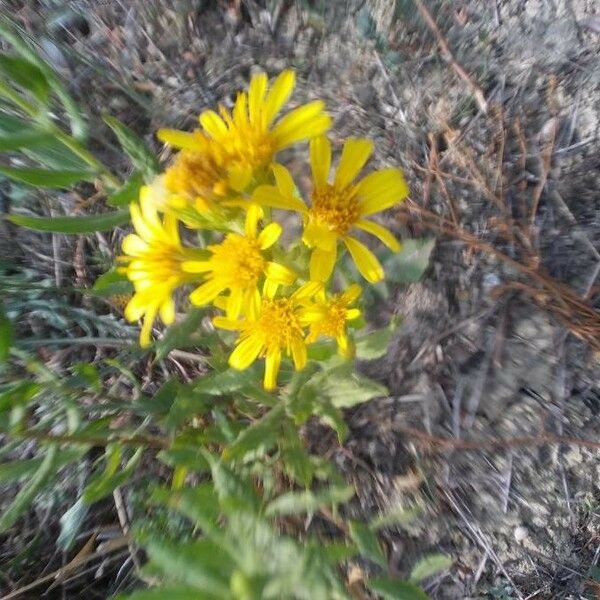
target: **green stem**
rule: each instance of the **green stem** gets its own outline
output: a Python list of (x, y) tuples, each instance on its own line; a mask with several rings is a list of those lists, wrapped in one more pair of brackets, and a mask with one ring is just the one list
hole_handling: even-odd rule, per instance
[(71, 150), (75, 154), (99, 173), (109, 187), (116, 190), (121, 184), (118, 178), (113, 175), (103, 163), (102, 163), (80, 143), (77, 139), (65, 133), (53, 125), (49, 130), (57, 139)]

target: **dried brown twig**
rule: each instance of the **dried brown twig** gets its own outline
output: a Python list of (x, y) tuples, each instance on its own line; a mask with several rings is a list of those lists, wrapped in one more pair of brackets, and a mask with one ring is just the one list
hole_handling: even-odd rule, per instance
[(481, 111), (486, 114), (488, 109), (488, 105), (482, 90), (473, 80), (465, 70), (456, 60), (449, 47), (447, 40), (437, 25), (431, 14), (425, 5), (422, 0), (414, 0), (420, 14), (423, 19), (436, 38), (443, 60), (448, 63), (460, 79), (461, 79), (467, 84)]

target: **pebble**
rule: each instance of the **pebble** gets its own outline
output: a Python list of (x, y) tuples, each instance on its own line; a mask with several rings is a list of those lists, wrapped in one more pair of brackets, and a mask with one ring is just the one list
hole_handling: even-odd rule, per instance
[(514, 537), (517, 542), (518, 543), (522, 543), (526, 539), (527, 539), (529, 535), (529, 531), (527, 527), (522, 525), (521, 526), (517, 526), (514, 530)]

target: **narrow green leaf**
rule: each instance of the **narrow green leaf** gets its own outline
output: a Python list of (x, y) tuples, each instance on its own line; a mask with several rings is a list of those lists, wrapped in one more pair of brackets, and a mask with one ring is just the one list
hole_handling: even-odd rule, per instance
[(121, 273), (115, 268), (113, 268), (96, 279), (93, 286), (87, 293), (101, 297), (109, 297), (115, 295), (133, 293), (133, 286), (125, 274)]
[(229, 595), (229, 578), (232, 572), (230, 557), (217, 545), (209, 539), (205, 538), (195, 542), (172, 544), (162, 540), (151, 540), (146, 545), (146, 549), (153, 564), (161, 569), (168, 580), (194, 587), (198, 590), (224, 597)]
[(366, 524), (352, 521), (349, 524), (350, 535), (352, 539), (357, 546), (361, 554), (365, 557), (383, 567), (387, 567), (387, 561), (376, 535), (372, 532)]
[(62, 170), (52, 170), (36, 168), (17, 168), (0, 165), (0, 174), (16, 181), (37, 187), (48, 188), (67, 188), (80, 181), (90, 181), (94, 179), (94, 174), (88, 171)]
[(356, 338), (356, 358), (362, 360), (372, 360), (386, 356), (389, 345), (397, 328), (397, 324), (393, 322), (386, 328), (375, 330)]
[(192, 488), (181, 489), (174, 492), (170, 490), (155, 490), (153, 497), (154, 500), (166, 505), (180, 512), (189, 518), (205, 532), (211, 536), (220, 531), (218, 520), (219, 520), (220, 510), (218, 498), (212, 483), (204, 483)]
[[(108, 457), (105, 471), (86, 486), (82, 498), (86, 504), (90, 504), (99, 500), (110, 494), (118, 487), (125, 484), (134, 474), (141, 458), (143, 450), (140, 447), (133, 455), (122, 470), (116, 471), (120, 465), (120, 452), (115, 452)], [(110, 447), (119, 450), (116, 446)]]
[(167, 356), (171, 350), (202, 346), (202, 342), (211, 336), (202, 327), (202, 320), (206, 314), (206, 311), (201, 309), (192, 309), (183, 320), (170, 326), (166, 331), (163, 337), (155, 343), (155, 347), (157, 359), (161, 359)]
[(431, 554), (420, 559), (412, 569), (410, 577), (410, 581), (415, 582), (420, 582), (441, 572), (448, 570), (451, 566), (453, 562), (450, 556), (443, 554)]
[(135, 168), (143, 174), (146, 181), (149, 183), (160, 170), (160, 165), (155, 155), (149, 150), (144, 142), (128, 127), (115, 118), (110, 116), (105, 116), (104, 120), (115, 134), (120, 144), (131, 160)]
[(386, 275), (386, 280), (401, 283), (415, 283), (420, 280), (428, 266), (431, 253), (435, 245), (435, 238), (424, 238), (420, 239), (407, 239), (402, 242), (402, 248), (400, 252), (391, 255), (383, 264)]
[(384, 577), (370, 579), (367, 586), (386, 600), (429, 600), (429, 597), (420, 588), (413, 584), (408, 582)]
[(33, 458), (33, 459), (13, 461), (11, 462), (0, 464), (0, 483), (9, 482), (22, 479), (22, 478), (32, 476), (42, 463), (42, 458)]
[(52, 139), (52, 136), (46, 132), (32, 129), (28, 131), (27, 130), (7, 137), (0, 136), (0, 152), (7, 152), (29, 147), (34, 146), (41, 142), (47, 141)]
[(42, 104), (46, 104), (49, 96), (50, 87), (46, 78), (39, 68), (27, 60), (23, 58), (6, 54), (0, 54), (0, 72), (5, 78), (24, 90), (31, 92)]
[(81, 529), (83, 522), (89, 511), (89, 505), (85, 503), (81, 497), (61, 516), (60, 521), (61, 531), (56, 543), (60, 547), (65, 551), (70, 548)]
[(0, 363), (8, 359), (10, 353), (10, 349), (14, 341), (14, 331), (12, 323), (6, 314), (1, 301), (0, 302)]
[(16, 522), (19, 517), (28, 509), (35, 498), (49, 479), (56, 474), (55, 463), (59, 448), (55, 445), (51, 445), (47, 449), (44, 457), (36, 472), (27, 483), (19, 492), (12, 502), (4, 511), (0, 518), (0, 534), (11, 528)]
[(314, 493), (308, 490), (299, 492), (288, 492), (276, 498), (267, 505), (265, 512), (266, 516), (278, 516), (305, 513), (313, 513), (325, 506), (337, 505), (349, 501), (355, 494), (355, 489), (351, 486), (344, 486), (342, 487), (332, 486), (324, 490)]
[(130, 177), (124, 185), (107, 199), (108, 205), (115, 207), (125, 206), (139, 198), (139, 192), (144, 183), (144, 181), (142, 173), (135, 171)]
[(197, 473), (202, 473), (209, 472), (210, 468), (205, 458), (202, 454), (199, 448), (195, 448), (187, 446), (181, 447), (174, 447), (170, 449), (161, 451), (158, 455), (158, 459), (170, 466), (174, 468), (184, 468)]
[(203, 453), (211, 468), (214, 485), (222, 507), (226, 512), (249, 511), (255, 514), (259, 509), (259, 502), (258, 497), (251, 482), (219, 461), (212, 455), (205, 450)]
[(333, 405), (328, 399), (324, 398), (314, 405), (315, 409), (315, 414), (320, 417), (322, 421), (330, 427), (336, 432), (339, 442), (343, 444), (349, 433), (349, 429), (344, 419), (344, 416), (341, 410)]
[(282, 421), (285, 416), (284, 405), (281, 403), (272, 409), (256, 422), (242, 430), (242, 431), (231, 445), (225, 449), (222, 456), (225, 461), (229, 461), (242, 458), (248, 453), (260, 449), (266, 451), (276, 445), (279, 438), (279, 429)]
[(108, 231), (113, 229), (118, 226), (124, 225), (129, 222), (129, 213), (126, 211), (114, 211), (114, 212), (85, 216), (63, 217), (35, 217), (23, 215), (10, 215), (6, 218), (17, 225), (38, 231), (52, 232), (56, 233), (71, 234), (93, 233), (99, 231)]

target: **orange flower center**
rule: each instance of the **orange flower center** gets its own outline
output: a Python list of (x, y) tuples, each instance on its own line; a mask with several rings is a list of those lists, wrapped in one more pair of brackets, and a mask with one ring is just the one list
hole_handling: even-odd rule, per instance
[(312, 205), (309, 211), (310, 216), (319, 224), (340, 235), (345, 235), (355, 223), (359, 220), (360, 216), (359, 204), (355, 196), (355, 188), (351, 186), (340, 190), (329, 184), (314, 190), (312, 196)]

